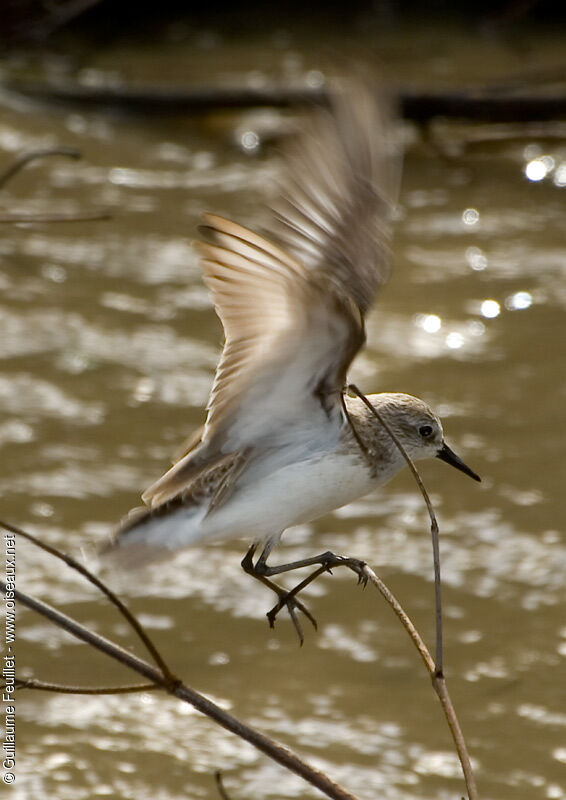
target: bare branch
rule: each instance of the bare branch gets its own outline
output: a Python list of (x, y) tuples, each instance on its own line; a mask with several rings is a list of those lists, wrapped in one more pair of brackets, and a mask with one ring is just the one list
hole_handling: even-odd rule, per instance
[(0, 224), (62, 223), (69, 222), (101, 221), (110, 219), (112, 215), (109, 211), (103, 210), (95, 210), (86, 212), (66, 213), (0, 213)]
[(98, 578), (84, 566), (78, 562), (74, 558), (43, 542), (31, 534), (14, 525), (0, 520), (0, 527), (24, 538), (50, 554), (61, 560), (84, 577), (108, 598), (123, 616), (142, 642), (161, 671), (164, 678), (167, 682), (174, 683), (178, 680), (171, 672), (151, 639), (141, 624), (118, 596), (113, 592)]
[(455, 745), (462, 768), (468, 792), (469, 800), (478, 800), (478, 794), (470, 758), (462, 731), (443, 676), (438, 674), (435, 663), (421, 637), (410, 619), (396, 598), (382, 581), (369, 566), (365, 565), (364, 573), (367, 578), (380, 592), (402, 623), (418, 651), (432, 679), (432, 685), (441, 702)]
[(439, 698), (443, 708), (448, 724), (450, 728), (464, 774), (469, 797), (469, 800), (478, 800), (479, 796), (477, 790), (471, 761), (460, 725), (446, 685), (446, 681), (443, 675), (434, 674), (432, 681), (433, 687)]
[(431, 522), (431, 531), (435, 580), (436, 630), (436, 672), (441, 676), (443, 671), (443, 644), (442, 621), (441, 587), (439, 541), (439, 529), (435, 513), (430, 499), (420, 475), (413, 462), (403, 447), (398, 438), (368, 399), (353, 383), (347, 387), (360, 398), (385, 429), (403, 456), (415, 479), (425, 501)]
[(455, 744), (462, 768), (470, 800), (477, 800), (478, 796), (470, 758), (460, 725), (447, 689), (443, 673), (442, 618), (439, 540), (439, 529), (435, 513), (428, 494), (418, 471), (397, 437), (368, 399), (354, 384), (347, 387), (358, 396), (384, 427), (402, 454), (414, 477), (425, 501), (431, 522), (431, 527), (435, 580), (436, 620), (436, 663), (432, 658), (426, 646), (412, 622), (392, 593), (370, 568), (366, 564), (363, 571), (367, 579), (372, 582), (391, 606), (409, 634), (431, 676), (433, 687), (441, 702)]
[[(14, 590), (14, 597), (21, 604), (45, 617), (77, 638), (87, 643), (140, 674), (179, 699), (188, 703), (226, 729), (240, 737), (284, 767), (295, 773), (314, 786), (333, 800), (357, 800), (356, 797), (330, 779), (323, 773), (310, 766), (290, 750), (239, 720), (181, 681), (172, 683), (160, 672), (151, 665), (113, 642), (86, 628), (73, 619), (43, 602), (18, 590)], [(6, 593), (6, 583), (0, 580), (0, 589)]]
[[(66, 213), (47, 212), (49, 213), (0, 212), (0, 224), (21, 224), (71, 222), (84, 222), (106, 220), (112, 216), (108, 210), (95, 210)], [(0, 190), (4, 188), (8, 182), (28, 164), (39, 159), (52, 156), (62, 156), (80, 160), (82, 156), (79, 149), (63, 146), (28, 151), (17, 158), (0, 174)]]
[[(208, 715), (224, 727), (240, 736), (277, 761), (303, 777), (331, 797), (356, 799), (343, 789), (332, 782), (325, 776), (312, 769), (286, 749), (222, 711), (221, 715), (229, 720), (230, 724), (216, 715), (217, 707), (205, 698), (187, 687), (168, 672), (156, 672), (150, 665), (47, 605), (20, 592), (16, 592), (15, 598), (74, 635), (150, 679), (153, 684), (142, 684), (131, 686), (98, 688), (65, 686), (32, 679), (24, 680), (16, 679), (17, 687), (73, 694), (117, 694), (144, 691), (161, 688), (190, 703), (203, 713)], [(432, 678), (433, 686), (440, 700), (455, 743), (468, 789), (469, 800), (477, 800), (478, 796), (467, 748), (443, 676), (438, 674), (435, 663), (413, 623), (392, 593), (370, 567), (364, 562), (359, 562), (359, 578), (371, 581), (391, 606), (410, 636)], [(93, 582), (121, 610), (126, 608), (126, 619), (131, 613), (112, 592), (84, 567), (72, 558), (17, 527), (0, 521), (0, 526), (27, 539), (49, 553), (59, 558)], [(271, 752), (273, 746), (284, 753), (284, 759), (294, 759), (295, 767)], [(351, 566), (348, 559), (342, 559), (334, 566)], [(326, 785), (326, 789), (317, 782), (321, 776)], [(5, 591), (7, 586), (1, 581), (0, 586)], [(264, 744), (258, 743), (257, 736)]]
[[(26, 689), (37, 690), (56, 693), (67, 694), (96, 695), (103, 695), (137, 693), (155, 690), (161, 688), (153, 683), (138, 684), (115, 687), (89, 687), (58, 684), (42, 681), (35, 679), (21, 679), (15, 678), (15, 685), (17, 689)], [(0, 692), (6, 688), (5, 684), (0, 686)]]
[(363, 570), (367, 578), (379, 591), (398, 617), (415, 645), (429, 673), (433, 676), (435, 673), (435, 663), (421, 637), (410, 618), (396, 598), (381, 579), (377, 576), (375, 572), (366, 564)]
[(30, 151), (21, 155), (10, 164), (4, 171), (0, 173), (0, 189), (4, 188), (10, 179), (20, 171), (27, 165), (33, 161), (47, 157), (54, 156), (63, 156), (78, 160), (82, 157), (80, 151), (71, 147), (60, 146), (58, 147), (46, 148)]
[(229, 796), (227, 793), (223, 784), (222, 773), (218, 770), (214, 772), (215, 783), (221, 800), (230, 800)]

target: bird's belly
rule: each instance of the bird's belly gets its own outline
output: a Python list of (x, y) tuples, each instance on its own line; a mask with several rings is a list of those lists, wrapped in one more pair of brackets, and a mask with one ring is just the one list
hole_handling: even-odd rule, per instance
[(237, 535), (251, 535), (261, 537), (280, 532), (292, 525), (307, 522), (344, 505), (372, 490), (377, 483), (361, 460), (344, 455), (310, 460), (286, 466), (266, 476), (249, 483), (243, 482), (225, 504), (209, 515), (203, 522), (202, 526), (210, 536)]

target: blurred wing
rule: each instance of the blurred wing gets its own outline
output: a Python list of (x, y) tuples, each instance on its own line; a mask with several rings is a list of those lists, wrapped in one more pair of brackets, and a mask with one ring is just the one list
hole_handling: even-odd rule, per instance
[(397, 197), (401, 163), (398, 145), (393, 134), (391, 109), (383, 95), (366, 79), (351, 79), (338, 83), (330, 96), (330, 108), (319, 112), (307, 122), (307, 129), (288, 150), (280, 200), (274, 208), (275, 220), (270, 230), (270, 237), (312, 272), (322, 275), (357, 306), (362, 315), (366, 314), (374, 300), (376, 290), (387, 281), (389, 274), (389, 248), (391, 212)]
[[(208, 231), (216, 245), (202, 245), (204, 273), (226, 333), (226, 342), (213, 387), (203, 440), (229, 428), (227, 447), (241, 447), (299, 422), (303, 417), (336, 406), (350, 362), (365, 340), (363, 318), (373, 302), (377, 288), (386, 281), (389, 273), (388, 246), (391, 210), (396, 194), (399, 166), (392, 137), (390, 109), (369, 81), (351, 79), (335, 86), (330, 94), (330, 109), (319, 109), (306, 124), (305, 130), (287, 150), (279, 199), (264, 238), (218, 217), (207, 215)], [(233, 429), (233, 414), (237, 416), (238, 434)]]
[(399, 160), (393, 157), (388, 113), (369, 84), (351, 80), (332, 93), (330, 109), (318, 110), (304, 132), (288, 150), (283, 168), (286, 174), (266, 237), (216, 215), (206, 213), (204, 230), (212, 242), (199, 244), (202, 269), (226, 335), (208, 406), (208, 415), (200, 444), (144, 494), (144, 500), (153, 504), (173, 495), (202, 466), (231, 452), (309, 446), (336, 432), (327, 423), (335, 415), (350, 363), (365, 341), (364, 316), (372, 304), (377, 288), (387, 280), (389, 224)]
[[(305, 426), (311, 429), (323, 420), (323, 407), (327, 412), (334, 400), (327, 402), (327, 397), (342, 388), (346, 368), (363, 342), (363, 322), (357, 309), (323, 285), (300, 263), (265, 239), (232, 222), (213, 215), (205, 215), (209, 233), (217, 244), (200, 244), (203, 271), (226, 334), (225, 346), (217, 370), (209, 403), (209, 412), (202, 440), (207, 443), (221, 434), (223, 452), (259, 444), (266, 437), (273, 446), (281, 446), (291, 438), (293, 426), (298, 437)], [(311, 418), (320, 415), (321, 421)]]

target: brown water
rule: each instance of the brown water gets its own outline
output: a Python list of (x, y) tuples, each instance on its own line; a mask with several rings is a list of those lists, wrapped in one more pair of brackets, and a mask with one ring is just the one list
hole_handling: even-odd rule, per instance
[[(502, 800), (559, 800), (566, 797), (566, 654), (564, 513), (566, 262), (564, 235), (565, 142), (531, 138), (462, 146), (448, 156), (414, 133), (405, 162), (400, 218), (396, 228), (394, 276), (369, 320), (369, 344), (351, 375), (366, 391), (399, 390), (421, 395), (442, 413), (449, 442), (484, 478), (480, 486), (436, 461), (421, 469), (440, 519), (445, 609), (446, 667), (450, 688), (472, 753), (482, 798)], [(252, 226), (257, 223), (276, 163), (269, 147), (249, 156), (238, 146), (235, 131), (259, 130), (257, 115), (213, 116), (203, 119), (146, 119), (25, 104), (5, 108), (0, 119), (0, 151), (3, 163), (33, 145), (79, 145), (86, 158), (79, 164), (53, 159), (18, 176), (3, 195), (6, 207), (61, 211), (103, 205), (115, 214), (111, 222), (3, 229), (0, 244), (0, 468), (2, 516), (75, 553), (101, 541), (201, 420), (222, 337), (190, 245), (201, 211), (215, 209)], [(282, 617), (271, 632), (264, 617), (273, 599), (239, 570), (245, 541), (195, 549), (119, 584), (123, 596), (142, 619), (171, 665), (187, 682), (299, 752), (363, 799), (459, 798), (465, 793), (446, 725), (419, 658), (393, 615), (372, 589), (361, 591), (350, 573), (319, 580), (308, 597), (321, 626), (299, 651), (290, 622)], [(18, 767), (11, 797), (61, 800), (99, 797), (171, 800), (217, 796), (211, 775), (221, 768), (232, 798), (315, 797), (316, 792), (186, 706), (155, 695), (91, 698), (23, 693), (17, 697)], [(287, 533), (277, 555), (283, 561), (330, 549), (364, 557), (391, 586), (431, 645), (433, 640), (433, 584), (427, 515), (411, 477), (403, 474), (392, 485), (326, 518)], [(260, 81), (263, 73), (301, 77), (319, 66), (316, 51), (329, 42), (280, 34), (267, 40), (232, 43), (196, 33), (194, 39), (153, 50), (131, 45), (93, 56), (83, 79), (96, 83), (116, 77), (183, 81), (185, 75)], [(479, 42), (456, 31), (421, 31), (385, 36), (379, 48), (383, 70), (391, 77), (448, 83), (471, 77), (486, 78), (517, 70), (525, 57), (493, 41)], [(130, 682), (133, 677), (22, 608), (18, 615), (17, 669), (47, 680), (86, 684)], [(18, 585), (125, 645), (135, 644), (122, 622), (88, 585), (45, 555), (18, 544)], [(529, 41), (532, 66), (549, 66), (563, 51), (563, 37)], [(261, 124), (282, 122), (272, 113), (260, 115)]]

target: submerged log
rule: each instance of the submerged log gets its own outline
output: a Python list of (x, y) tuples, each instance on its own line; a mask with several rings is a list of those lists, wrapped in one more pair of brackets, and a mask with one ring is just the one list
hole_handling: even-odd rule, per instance
[[(115, 110), (125, 113), (173, 115), (190, 115), (265, 106), (284, 108), (327, 101), (324, 88), (292, 87), (272, 84), (261, 87), (246, 87), (230, 86), (208, 87), (87, 87), (72, 83), (58, 84), (42, 82), (13, 81), (5, 83), (0, 92), (0, 102), (9, 102), (10, 95), (17, 95), (52, 104), (70, 105), (74, 107)], [(423, 90), (400, 87), (392, 92), (397, 98), (400, 114), (405, 118), (422, 124), (435, 117), (459, 118), (493, 122), (540, 121), (566, 118), (566, 93), (558, 91), (494, 91), (492, 86), (444, 90)]]

